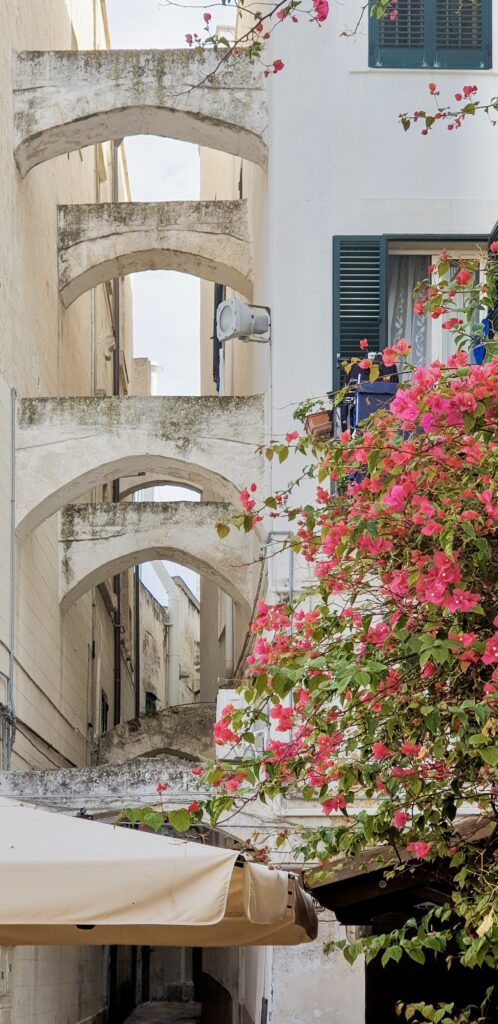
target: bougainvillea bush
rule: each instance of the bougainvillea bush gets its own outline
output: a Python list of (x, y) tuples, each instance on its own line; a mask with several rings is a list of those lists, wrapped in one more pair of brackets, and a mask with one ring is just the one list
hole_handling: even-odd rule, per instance
[[(329, 871), (337, 855), (353, 858), (369, 850), (388, 847), (399, 862), (394, 871), (410, 871), (418, 861), (447, 863), (454, 884), (451, 900), (400, 930), (344, 946), (350, 961), (361, 952), (397, 961), (404, 954), (422, 964), (429, 950), (445, 960), (450, 950), (467, 967), (498, 964), (498, 841), (493, 828), (498, 818), (498, 484), (498, 359), (495, 342), (488, 340), (482, 365), (471, 364), (471, 350), (482, 352), (483, 320), (497, 288), (493, 257), (484, 283), (473, 284), (475, 264), (463, 260), (456, 269), (445, 252), (417, 297), (417, 310), (438, 321), (456, 340), (455, 351), (444, 366), (409, 367), (409, 343), (404, 339), (382, 354), (385, 367), (398, 366), (402, 381), (390, 406), (361, 423), (353, 437), (348, 431), (325, 443), (293, 433), (267, 450), (268, 457), (284, 458), (290, 445), (308, 460), (302, 476), (316, 480), (315, 502), (299, 507), (299, 485), (259, 503), (250, 485), (242, 495), (244, 509), (233, 525), (247, 530), (264, 514), (286, 518), (294, 528), (293, 546), (310, 564), (315, 581), (308, 593), (291, 606), (260, 603), (251, 628), (256, 637), (244, 687), (245, 709), (226, 709), (215, 734), (218, 743), (252, 742), (253, 723), (268, 714), (275, 730), (263, 753), (237, 766), (212, 763), (204, 773), (217, 789), (204, 810), (214, 818), (255, 791), (266, 800), (283, 794), (319, 804), (324, 825), (295, 835), (301, 857)], [(450, 1008), (411, 1008), (411, 1019), (478, 1020), (480, 1012), (455, 1017)], [(478, 841), (458, 831), (458, 817), (472, 813), (486, 820)], [(365, 339), (359, 345), (359, 363), (375, 380), (380, 368), (362, 357)]]
[[(310, 567), (314, 582), (290, 605), (259, 603), (252, 627), (255, 641), (242, 688), (243, 708), (227, 707), (216, 727), (215, 742), (253, 749), (255, 723), (266, 717), (274, 727), (265, 751), (236, 762), (213, 762), (195, 771), (213, 786), (213, 797), (182, 812), (181, 827), (202, 819), (216, 822), (243, 801), (287, 796), (313, 802), (324, 821), (319, 827), (273, 836), (273, 846), (293, 843), (300, 857), (330, 876), (338, 856), (354, 859), (368, 852), (392, 855), (392, 872), (410, 872), (418, 863), (445, 865), (453, 889), (448, 901), (398, 930), (341, 946), (351, 963), (360, 953), (398, 962), (404, 954), (422, 965), (427, 955), (439, 955), (442, 964), (456, 956), (465, 967), (498, 966), (498, 658), (498, 354), (482, 323), (496, 292), (496, 268), (492, 254), (485, 281), (476, 283), (473, 261), (452, 262), (445, 252), (417, 296), (417, 311), (439, 321), (455, 340), (454, 353), (445, 364), (411, 367), (407, 339), (383, 351), (384, 368), (397, 367), (402, 380), (389, 406), (329, 441), (316, 441), (295, 431), (267, 448), (267, 457), (284, 460), (292, 448), (301, 455), (301, 478), (284, 492), (261, 500), (251, 484), (242, 492), (243, 511), (218, 529), (222, 536), (231, 528), (250, 530), (264, 516), (285, 520), (294, 533), (289, 542)], [(420, 1006), (407, 1008), (409, 1020), (474, 1021), (489, 1019), (478, 1010)], [(360, 339), (358, 353), (359, 366), (375, 381), (381, 367), (363, 355), (369, 340)], [(301, 506), (302, 480), (314, 482), (315, 501)], [(459, 820), (470, 815), (479, 820), (475, 832), (459, 829)], [(309, 404), (297, 412), (299, 418), (310, 414)], [(344, 399), (346, 388), (334, 398), (337, 405)]]

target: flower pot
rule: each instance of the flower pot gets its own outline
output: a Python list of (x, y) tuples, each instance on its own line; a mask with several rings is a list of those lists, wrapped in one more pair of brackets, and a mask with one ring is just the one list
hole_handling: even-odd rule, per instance
[(333, 435), (333, 415), (331, 410), (321, 410), (310, 414), (306, 417), (305, 424), (305, 430), (308, 436), (316, 440), (325, 440), (330, 439)]

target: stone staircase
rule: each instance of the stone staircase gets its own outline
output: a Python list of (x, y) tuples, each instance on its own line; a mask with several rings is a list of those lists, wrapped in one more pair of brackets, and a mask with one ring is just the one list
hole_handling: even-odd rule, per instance
[(201, 1007), (200, 1003), (156, 1002), (152, 1002), (140, 1005), (127, 1020), (125, 1024), (196, 1024), (200, 1021)]

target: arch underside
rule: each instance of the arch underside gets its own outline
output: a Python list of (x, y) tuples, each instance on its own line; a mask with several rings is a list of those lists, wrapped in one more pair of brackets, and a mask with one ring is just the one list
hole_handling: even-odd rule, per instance
[[(130, 454), (89, 467), (86, 471), (66, 479), (29, 508), (26, 503), (18, 500), (18, 513), (17, 532), (21, 540), (61, 509), (64, 505), (76, 503), (92, 490), (105, 484), (114, 479), (125, 478), (144, 472), (153, 475), (163, 482), (191, 487), (201, 493), (208, 489), (210, 497), (237, 505), (240, 492), (236, 485), (221, 474), (199, 464), (158, 454), (144, 453)], [(74, 458), (68, 445), (62, 453), (62, 446), (58, 446), (59, 451), (51, 453), (61, 466), (61, 454), (71, 467), (81, 464), (79, 452), (74, 451)], [(24, 481), (29, 480), (29, 468), (20, 464), (20, 475)], [(41, 488), (39, 484), (33, 494), (39, 498)], [(126, 493), (142, 489), (139, 481), (136, 486)], [(37, 475), (43, 482), (43, 471)]]
[(26, 136), (18, 145), (15, 152), (16, 160), (23, 177), (39, 163), (94, 145), (104, 143), (114, 138), (124, 138), (137, 135), (152, 135), (174, 139), (217, 150), (248, 160), (264, 167), (267, 160), (267, 148), (262, 136), (240, 124), (232, 123), (224, 117), (215, 117), (196, 111), (179, 110), (153, 103), (131, 104), (97, 110), (86, 116), (77, 116), (60, 124), (49, 126)]
[[(226, 285), (250, 300), (252, 299), (252, 284), (247, 274), (235, 267), (196, 252), (181, 251), (164, 248), (151, 248), (146, 250), (127, 252), (107, 260), (89, 265), (81, 274), (68, 279), (66, 284), (63, 277), (60, 286), (60, 295), (65, 307), (69, 307), (78, 297), (101, 284), (117, 277), (152, 270), (166, 270), (184, 273), (212, 282)], [(223, 251), (223, 237), (219, 238), (220, 251)]]
[(81, 578), (71, 587), (66, 590), (61, 598), (61, 608), (64, 612), (90, 590), (114, 576), (131, 568), (135, 565), (147, 562), (166, 560), (188, 568), (214, 583), (249, 614), (251, 609), (250, 604), (238, 588), (234, 585), (233, 580), (228, 574), (224, 575), (216, 567), (182, 548), (170, 546), (165, 542), (164, 544), (152, 545), (148, 547), (141, 547), (103, 563)]
[(159, 503), (111, 503), (65, 506), (60, 512), (59, 533), (60, 598), (62, 608), (66, 609), (91, 588), (139, 563), (165, 559), (184, 565), (214, 583), (248, 613), (252, 603), (254, 553), (258, 547), (257, 538), (232, 531), (224, 541), (216, 533), (216, 523), (227, 519), (231, 513), (231, 506), (221, 502), (196, 503), (183, 501)]

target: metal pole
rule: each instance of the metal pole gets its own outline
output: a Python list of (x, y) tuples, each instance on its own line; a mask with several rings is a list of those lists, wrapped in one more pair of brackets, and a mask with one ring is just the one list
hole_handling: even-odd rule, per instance
[(134, 606), (135, 618), (134, 641), (134, 667), (135, 689), (135, 716), (137, 719), (140, 715), (141, 687), (141, 666), (140, 662), (141, 650), (140, 623), (140, 568), (137, 564), (134, 568)]
[[(121, 598), (120, 577), (118, 573), (113, 580), (113, 586), (115, 598), (114, 623), (114, 704), (113, 725), (119, 725), (121, 718)], [(114, 315), (113, 392), (114, 397), (119, 397), (120, 393), (120, 280), (117, 276), (113, 281)], [(112, 186), (114, 203), (119, 201), (119, 178), (118, 151), (122, 140), (113, 140), (113, 173)], [(113, 502), (120, 502), (120, 482), (118, 478), (113, 483), (112, 492)]]
[(11, 487), (10, 510), (10, 584), (9, 607), (9, 658), (8, 677), (6, 683), (6, 705), (3, 725), (4, 769), (11, 770), (12, 751), (15, 735), (14, 677), (15, 665), (16, 592), (16, 536), (15, 532), (16, 520), (16, 489), (15, 466), (16, 412), (16, 390), (12, 387), (11, 392)]

